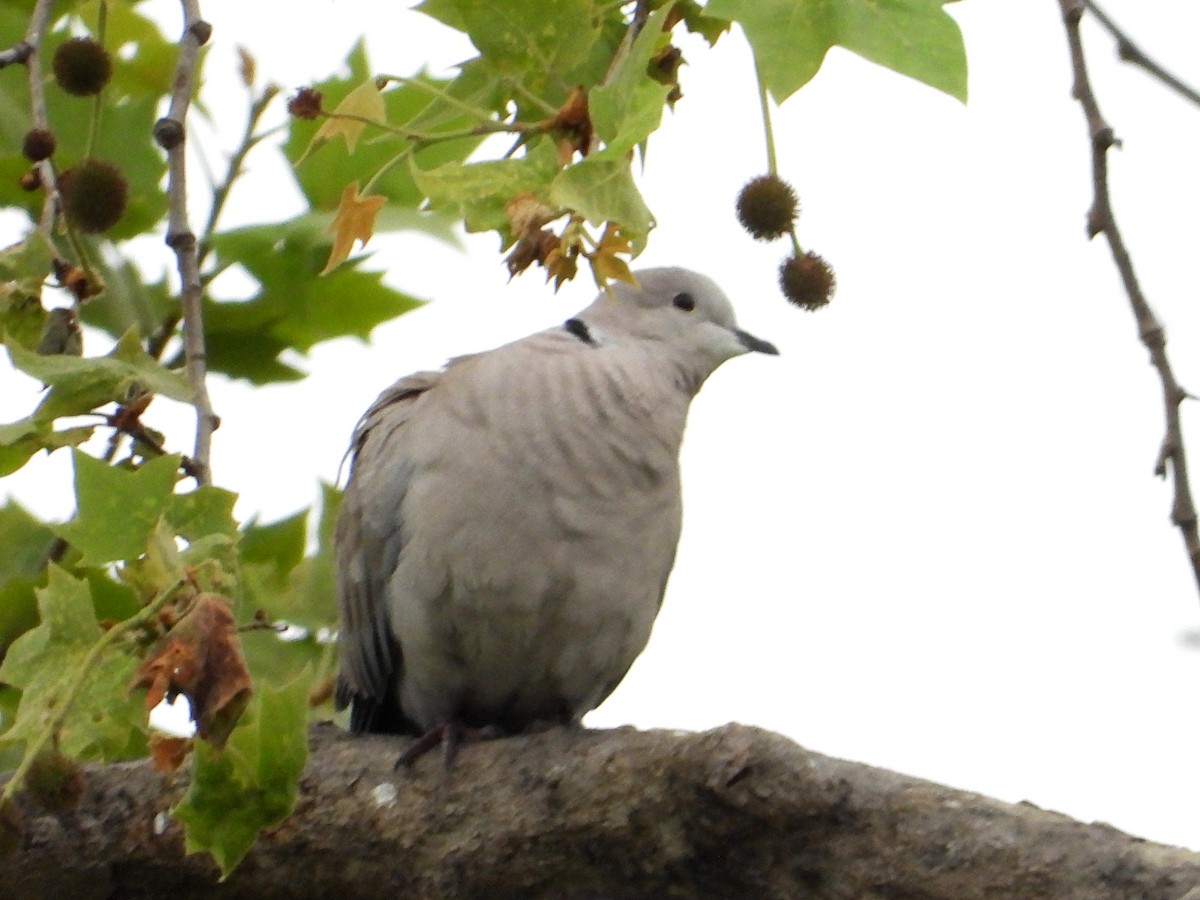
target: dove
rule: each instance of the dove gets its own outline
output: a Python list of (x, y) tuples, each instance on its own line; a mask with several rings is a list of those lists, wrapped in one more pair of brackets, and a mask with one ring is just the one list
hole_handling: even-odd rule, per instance
[(335, 526), (335, 574), (340, 613), (336, 706), (351, 706), (350, 730), (417, 735), (399, 761), (407, 763), (440, 743), (448, 765), (463, 736), (512, 734), (550, 724), (576, 724), (612, 692), (647, 644), (673, 565), (682, 522), (679, 454), (690, 403), (707, 378), (725, 361), (751, 351), (775, 355), (777, 348), (739, 328), (729, 299), (710, 278), (678, 267), (636, 271), (636, 285), (615, 283), (566, 323), (485, 352), (454, 358), (443, 369), (404, 376), (378, 396), (352, 433), (350, 473)]

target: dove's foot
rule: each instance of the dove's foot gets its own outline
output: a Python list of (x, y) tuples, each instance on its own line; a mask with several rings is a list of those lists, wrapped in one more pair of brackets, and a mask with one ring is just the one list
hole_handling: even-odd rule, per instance
[(452, 767), (458, 751), (463, 744), (497, 738), (504, 735), (500, 729), (493, 727), (476, 728), (465, 726), (454, 716), (450, 716), (414, 740), (400, 755), (394, 764), (393, 769), (410, 768), (417, 759), (440, 745), (443, 764), (448, 771)]

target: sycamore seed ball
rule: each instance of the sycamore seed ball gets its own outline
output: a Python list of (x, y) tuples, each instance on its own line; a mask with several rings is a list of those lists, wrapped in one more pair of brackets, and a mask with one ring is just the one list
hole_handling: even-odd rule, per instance
[(112, 65), (110, 56), (103, 46), (91, 38), (72, 38), (59, 46), (53, 57), (52, 68), (57, 84), (66, 92), (75, 96), (90, 96), (99, 93), (111, 77)]
[(836, 279), (833, 269), (822, 257), (810, 251), (801, 255), (790, 256), (780, 267), (779, 276), (781, 290), (789, 301), (805, 310), (814, 311), (828, 304), (836, 288)]
[(59, 187), (63, 197), (64, 208), (68, 221), (79, 230), (90, 233), (104, 232), (114, 226), (122, 217), (126, 208), (128, 185), (120, 170), (111, 163), (94, 158), (85, 160), (63, 173), (59, 180)]
[(799, 205), (795, 191), (789, 183), (772, 173), (754, 178), (743, 187), (737, 201), (737, 213), (740, 223), (757, 240), (773, 240), (786, 234), (791, 230), (797, 215)]
[(28, 131), (23, 140), (22, 150), (25, 157), (32, 162), (39, 162), (50, 157), (56, 151), (56, 137), (49, 129), (35, 128)]

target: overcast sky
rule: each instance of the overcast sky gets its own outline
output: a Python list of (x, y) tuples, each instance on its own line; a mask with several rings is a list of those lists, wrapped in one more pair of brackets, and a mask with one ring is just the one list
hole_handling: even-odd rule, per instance
[[(801, 195), (800, 240), (836, 266), (840, 288), (830, 309), (811, 315), (789, 308), (774, 286), (782, 245), (755, 244), (734, 221), (733, 201), (742, 182), (766, 169), (748, 48), (737, 33), (711, 51), (687, 43), (682, 102), (653, 139), (642, 185), (659, 224), (639, 265), (684, 264), (716, 277), (733, 299), (743, 327), (778, 344), (783, 356), (734, 359), (711, 379), (694, 404), (684, 451), (685, 527), (675, 572), (649, 648), (589, 724), (704, 729), (735, 720), (779, 731), (815, 750), (1110, 824), (1147, 837), (1200, 849), (1200, 652), (1185, 641), (1200, 623), (1200, 602), (1177, 533), (1169, 526), (1170, 489), (1151, 475), (1163, 430), (1160, 394), (1104, 244), (1085, 241), (1084, 216), (1090, 201), (1089, 152), (1081, 113), (1070, 97), (1070, 68), (1057, 4), (1050, 0), (965, 1), (948, 7), (964, 28), (971, 71), (969, 106), (841, 52), (776, 115), (780, 169)], [(315, 499), (318, 479), (333, 480), (355, 418), (394, 377), (558, 323), (592, 298), (584, 278), (554, 297), (534, 271), (508, 285), (493, 235), (468, 238), (460, 251), (415, 235), (371, 242), (393, 284), (435, 302), (377, 331), (372, 346), (338, 340), (304, 359), (307, 381), (255, 391), (214, 378), (216, 483), (242, 493), (238, 514), (278, 518)], [(1148, 296), (1167, 326), (1174, 363), (1184, 386), (1200, 391), (1200, 318), (1194, 269), (1200, 112), (1115, 58), (1112, 43), (1093, 24), (1085, 34), (1098, 97), (1124, 146), (1111, 155), (1114, 203)], [(441, 28), (389, 1), (293, 2), (283, 23), (274, 6), (210, 0), (202, 8), (215, 27), (208, 79), (228, 100), (214, 105), (227, 150), (242, 128), (232, 47), (249, 46), (264, 75), (291, 89), (328, 75), (364, 27), (378, 71), (447, 67), (471, 52)], [(1200, 14), (1194, 3), (1109, 0), (1108, 10), (1148, 52), (1192, 83), (1200, 83), (1195, 44)], [(261, 150), (226, 225), (283, 217), (300, 208), (284, 172)], [(39, 513), (66, 517), (72, 506), (66, 454), (55, 454), (0, 485)], [(38, 386), (1, 369), (0, 421), (26, 415)], [(1200, 463), (1195, 404), (1184, 407), (1196, 467)], [(151, 423), (178, 423), (176, 447), (188, 447), (186, 413)], [(0, 217), (0, 246), (20, 235), (14, 219)], [(88, 352), (104, 352), (102, 339), (89, 335)]]

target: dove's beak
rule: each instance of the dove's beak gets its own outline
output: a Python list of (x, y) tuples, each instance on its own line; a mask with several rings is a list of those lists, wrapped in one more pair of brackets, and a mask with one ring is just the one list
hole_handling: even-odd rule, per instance
[(771, 355), (779, 355), (778, 349), (771, 343), (756, 337), (740, 329), (734, 329), (734, 333), (742, 345), (749, 351), (759, 352)]

